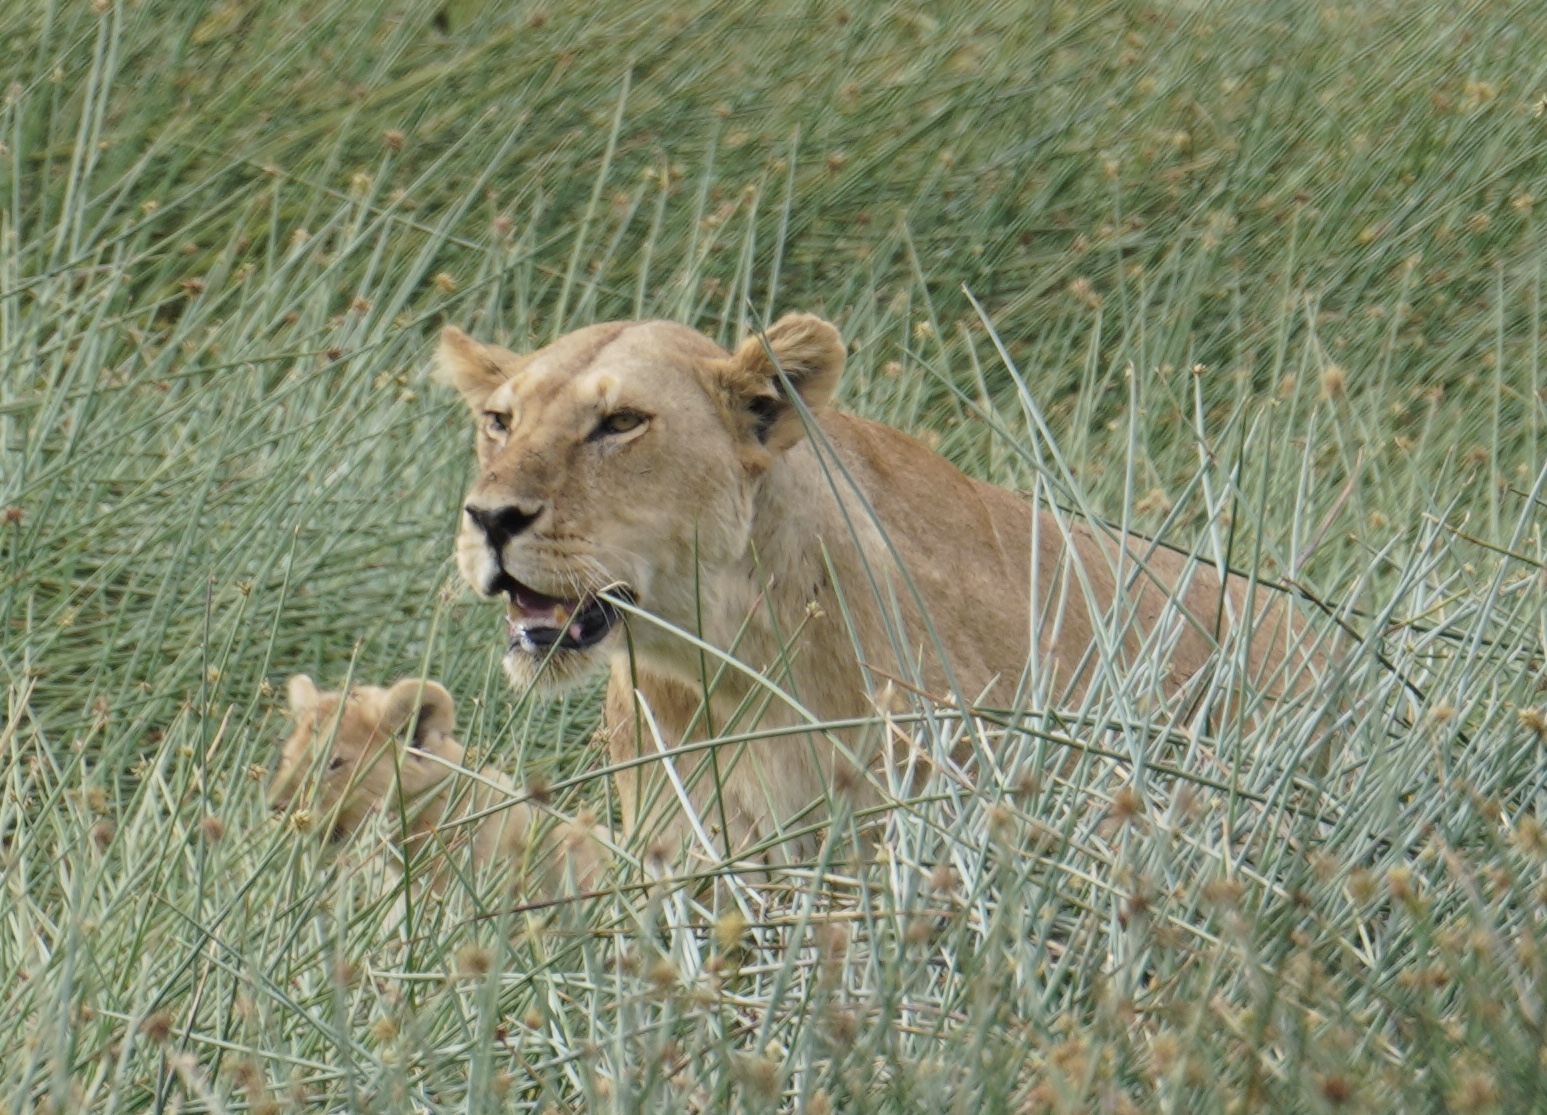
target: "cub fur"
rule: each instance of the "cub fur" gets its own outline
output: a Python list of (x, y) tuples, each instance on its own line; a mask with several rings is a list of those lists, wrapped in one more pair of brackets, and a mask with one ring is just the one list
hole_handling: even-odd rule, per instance
[[(606, 863), (605, 832), (582, 819), (560, 826), (539, 843), (532, 842), (540, 821), (532, 806), (518, 800), (509, 778), (490, 766), (473, 775), (461, 767), (466, 749), (452, 738), (455, 722), (453, 698), (435, 681), (403, 679), (386, 688), (357, 684), (346, 693), (320, 690), (306, 674), (291, 677), (287, 692), (295, 727), (283, 745), (268, 797), (275, 811), (304, 806), (330, 823), (334, 839), (352, 834), (374, 810), (383, 809), (405, 819), (401, 850), (407, 863), (428, 846), (453, 854), (469, 842), (474, 868), (511, 871), (511, 883), (545, 898), (569, 887), (583, 891), (594, 887)], [(429, 873), (434, 885), (443, 886), (448, 873), (442, 861)]]
[[(481, 594), (507, 600), (504, 666), (514, 686), (558, 690), (606, 668), (610, 673), (603, 726), (614, 764), (630, 764), (615, 778), (625, 832), (659, 828), (727, 855), (779, 846), (779, 855), (808, 855), (813, 843), (784, 835), (820, 823), (831, 786), (852, 787), (857, 805), (876, 799), (861, 770), (874, 759), (861, 734), (806, 725), (866, 717), (889, 678), (934, 695), (1003, 708), (1034, 692), (1067, 704), (1108, 679), (1102, 664), (1157, 662), (1150, 698), (1195, 703), (1203, 699), (1219, 648), (1245, 663), (1258, 691), (1282, 696), (1317, 656), (1287, 596), (1149, 540), (1035, 509), (1010, 491), (968, 477), (915, 438), (827, 406), (846, 359), (838, 329), (818, 317), (795, 313), (729, 352), (691, 328), (665, 321), (613, 322), (579, 329), (528, 355), (477, 342), (455, 326), (443, 330), (437, 374), (462, 392), (475, 421), (476, 475), (465, 501), (455, 550), (461, 575)], [(684, 743), (728, 731), (760, 735), (723, 749), (676, 750)], [(702, 823), (684, 822), (684, 797)]]

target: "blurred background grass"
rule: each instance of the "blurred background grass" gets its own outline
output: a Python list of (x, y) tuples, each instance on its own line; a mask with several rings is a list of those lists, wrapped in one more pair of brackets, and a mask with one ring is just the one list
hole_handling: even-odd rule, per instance
[[(0, 115), (0, 644), (8, 702), (0, 750), (0, 999), (11, 1034), (0, 1087), (13, 1110), (263, 1109), (264, 1103), (379, 1109), (664, 1110), (1190, 1110), (1515, 1109), (1541, 1085), (1536, 836), (1541, 656), (1541, 230), (1547, 131), (1547, 11), (1532, 3), (647, 4), (617, 5), (114, 0), (0, 8), (11, 79)], [(1062, 500), (1188, 543), (1223, 524), (1254, 567), (1393, 623), (1419, 617), (1450, 637), (1406, 636), (1431, 698), (1405, 694), (1367, 715), (1358, 808), (1332, 832), (1268, 838), (1246, 900), (1205, 886), (1249, 854), (1229, 839), (1152, 894), (1191, 943), (1174, 968), (1120, 947), (1144, 857), (1174, 838), (1157, 828), (1121, 847), (1085, 839), (1078, 784), (1057, 791), (1070, 822), (1045, 858), (1115, 901), (1049, 945), (1043, 878), (982, 852), (956, 951), (908, 937), (909, 886), (928, 894), (929, 857), (893, 871), (897, 935), (862, 917), (863, 971), (838, 980), (859, 1038), (815, 1008), (833, 948), (767, 922), (765, 972), (702, 1003), (707, 913), (621, 894), (607, 910), (564, 913), (580, 956), (433, 911), (418, 953), (387, 949), (364, 876), (340, 872), (262, 816), (259, 774), (283, 728), (274, 692), (292, 671), (380, 681), (424, 668), (458, 693), (464, 738), (509, 770), (563, 779), (588, 768), (594, 697), (538, 706), (507, 694), (495, 658), (498, 618), (457, 586), (448, 545), (469, 460), (461, 404), (426, 384), (429, 339), (444, 320), (519, 348), (611, 316), (668, 315), (731, 342), (757, 317), (797, 308), (829, 315), (852, 346), (842, 404), (919, 433), (969, 472), (1031, 491), (1049, 453), (1068, 469)], [(667, 951), (685, 976), (676, 999), (606, 958), (613, 938)], [(1261, 832), (1294, 831), (1287, 788), (1265, 775)], [(493, 977), (444, 979), (478, 940), (498, 954)], [(809, 978), (806, 1011), (776, 1007), (794, 970)], [(1005, 357), (1020, 371), (1052, 441), (1035, 432)], [(671, 1067), (695, 1048), (711, 1051), (690, 1088)]]

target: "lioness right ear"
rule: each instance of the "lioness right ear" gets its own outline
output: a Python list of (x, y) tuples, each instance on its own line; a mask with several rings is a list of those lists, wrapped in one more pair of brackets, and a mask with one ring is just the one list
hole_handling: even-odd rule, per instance
[(751, 460), (781, 453), (805, 436), (805, 427), (791, 397), (791, 388), (809, 410), (816, 411), (827, 405), (844, 367), (845, 351), (839, 331), (829, 322), (810, 314), (788, 314), (771, 324), (764, 335), (747, 337), (727, 361), (719, 362), (714, 373), (729, 408), (738, 415), (758, 446), (752, 446)]
[(413, 678), (399, 680), (387, 690), (382, 715), (382, 727), (395, 733), (412, 722), (410, 737), (414, 746), (423, 748), (435, 735), (451, 735), (455, 726), (454, 701), (448, 691), (437, 682)]
[(476, 414), (490, 394), (518, 373), (529, 359), (503, 348), (478, 342), (461, 329), (449, 323), (442, 332), (435, 360), (434, 378), (458, 389)]
[(320, 692), (311, 678), (304, 673), (295, 675), (288, 682), (287, 693), (292, 715), (298, 718), (316, 706), (320, 699)]

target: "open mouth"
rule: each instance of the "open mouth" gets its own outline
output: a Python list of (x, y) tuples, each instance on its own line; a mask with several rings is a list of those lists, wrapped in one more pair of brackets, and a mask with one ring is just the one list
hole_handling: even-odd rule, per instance
[[(514, 579), (504, 574), (495, 589), (506, 596), (509, 639), (509, 649), (535, 654), (545, 654), (555, 650), (577, 651), (586, 649), (602, 641), (622, 619), (622, 612), (609, 601), (595, 594), (588, 594), (579, 598), (564, 598), (543, 593)], [(632, 603), (633, 594), (624, 586), (614, 586), (605, 590), (615, 597)]]

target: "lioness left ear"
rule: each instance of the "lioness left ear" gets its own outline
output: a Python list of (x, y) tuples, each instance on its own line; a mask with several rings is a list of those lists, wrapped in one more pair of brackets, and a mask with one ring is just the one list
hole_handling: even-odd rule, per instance
[(529, 358), (497, 346), (482, 344), (454, 325), (446, 325), (442, 332), (435, 360), (434, 377), (458, 389), (476, 414), (490, 394), (521, 371)]
[(771, 325), (763, 336), (750, 336), (716, 371), (729, 408), (747, 417), (751, 434), (772, 454), (781, 453), (805, 436), (805, 428), (788, 391), (791, 387), (808, 409), (815, 411), (828, 404), (845, 364), (845, 351), (839, 331), (832, 324), (811, 314), (788, 314)]

